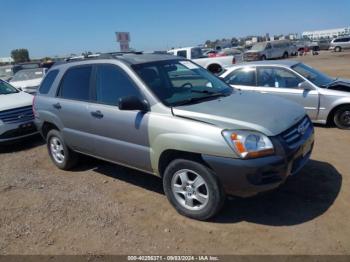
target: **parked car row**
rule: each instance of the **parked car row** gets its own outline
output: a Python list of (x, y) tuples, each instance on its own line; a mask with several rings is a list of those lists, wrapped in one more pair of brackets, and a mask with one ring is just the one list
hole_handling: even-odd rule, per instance
[(29, 93), (34, 94), (39, 86), (48, 69), (45, 67), (41, 67), (40, 63), (22, 63), (24, 64), (9, 65), (0, 67), (0, 79), (6, 81), (10, 83), (15, 87), (19, 89)]
[(168, 50), (169, 54), (185, 58), (191, 60), (205, 68), (211, 72), (215, 74), (221, 73), (225, 68), (237, 63), (243, 62), (243, 57), (242, 53), (237, 52), (233, 52), (227, 55), (223, 56), (224, 55), (218, 56), (213, 56), (211, 57), (203, 55), (201, 47), (188, 47), (186, 48), (181, 48)]

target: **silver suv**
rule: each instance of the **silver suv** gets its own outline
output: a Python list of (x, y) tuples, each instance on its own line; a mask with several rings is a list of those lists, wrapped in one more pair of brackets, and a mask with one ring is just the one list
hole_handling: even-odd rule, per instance
[(329, 50), (334, 50), (336, 52), (340, 52), (346, 49), (350, 49), (350, 35), (348, 36), (346, 36), (338, 37), (332, 40), (330, 46)]
[(244, 93), (235, 90), (218, 78), (196, 64), (186, 59), (167, 55), (145, 54), (119, 54), (82, 61), (70, 62), (52, 67), (40, 87), (34, 103), (36, 125), (47, 142), (49, 155), (56, 166), (62, 169), (70, 169), (77, 163), (78, 153), (88, 155), (156, 175), (162, 178), (165, 193), (169, 200), (179, 213), (195, 219), (205, 220), (216, 214), (222, 206), (226, 194), (242, 196), (250, 196), (260, 192), (275, 188), (284, 182), (288, 176), (297, 173), (309, 159), (314, 144), (314, 132), (313, 127), (303, 108), (287, 100), (258, 94)]

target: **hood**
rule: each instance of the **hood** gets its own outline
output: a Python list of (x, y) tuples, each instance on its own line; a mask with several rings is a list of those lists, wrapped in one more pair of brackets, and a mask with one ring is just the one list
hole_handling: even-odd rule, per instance
[(248, 50), (243, 53), (248, 54), (253, 54), (260, 53), (260, 51), (256, 50)]
[(334, 90), (346, 92), (350, 92), (350, 80), (344, 79), (337, 79), (328, 86), (327, 87), (328, 90)]
[(24, 88), (24, 89), (28, 87), (36, 87), (40, 85), (42, 78), (38, 78), (36, 79), (21, 81), (10, 81), (11, 85), (12, 85), (17, 88)]
[(11, 94), (5, 95), (0, 95), (0, 111), (2, 111), (17, 108), (21, 107), (28, 106), (32, 105), (32, 102), (33, 96), (24, 92), (20, 92), (18, 93)]
[(288, 100), (271, 95), (254, 93), (241, 91), (234, 91), (231, 96), (223, 97), (218, 99), (195, 104), (176, 107), (173, 108), (173, 114), (177, 116), (193, 119), (215, 125), (223, 129), (246, 129), (259, 131), (269, 136), (274, 136), (280, 134), (300, 120), (305, 116), (305, 112), (303, 108), (297, 104)]

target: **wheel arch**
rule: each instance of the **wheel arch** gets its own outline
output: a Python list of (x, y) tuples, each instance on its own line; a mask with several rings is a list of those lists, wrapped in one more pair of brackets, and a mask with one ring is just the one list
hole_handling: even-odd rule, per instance
[(185, 151), (174, 149), (169, 149), (162, 152), (159, 158), (158, 166), (158, 170), (160, 177), (163, 177), (164, 172), (166, 168), (173, 160), (178, 159), (182, 159), (191, 160), (203, 164), (209, 168), (210, 168), (208, 164), (204, 161), (201, 154), (200, 153), (196, 153)]
[(41, 133), (44, 139), (46, 139), (47, 135), (50, 131), (54, 129), (59, 131), (61, 130), (57, 127), (58, 126), (50, 122), (46, 121), (45, 121), (42, 126), (41, 129)]

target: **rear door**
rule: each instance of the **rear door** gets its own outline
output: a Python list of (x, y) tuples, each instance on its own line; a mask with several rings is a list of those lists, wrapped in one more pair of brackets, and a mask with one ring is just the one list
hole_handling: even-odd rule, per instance
[(92, 153), (94, 150), (91, 140), (90, 129), (90, 123), (91, 121), (88, 109), (91, 98), (91, 87), (92, 65), (84, 65), (70, 68), (65, 73), (59, 87), (56, 99), (52, 104), (52, 110), (60, 119), (64, 127), (62, 131), (65, 141), (72, 149), (86, 153)]
[(93, 138), (92, 141), (96, 148), (95, 155), (107, 160), (147, 171), (151, 171), (150, 152), (148, 130), (148, 121), (150, 112), (133, 111), (119, 110), (118, 103), (120, 98), (128, 96), (136, 96), (144, 100), (138, 87), (122, 68), (113, 64), (96, 64), (94, 67), (94, 87), (93, 98), (94, 102), (89, 107), (89, 118), (92, 125), (91, 133)]
[(285, 68), (279, 67), (257, 67), (257, 89), (262, 93), (266, 93), (279, 96), (295, 102), (299, 104), (304, 107), (311, 119), (317, 119), (319, 103), (319, 94), (317, 90), (305, 90), (298, 88), (299, 83), (305, 81), (291, 71)]

